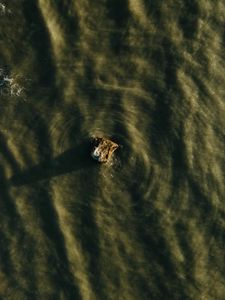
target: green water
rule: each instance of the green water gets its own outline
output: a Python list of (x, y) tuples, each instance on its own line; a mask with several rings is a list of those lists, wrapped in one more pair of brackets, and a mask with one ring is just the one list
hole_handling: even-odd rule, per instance
[[(0, 69), (5, 71), (0, 88), (0, 299), (7, 300), (170, 300), (225, 300), (225, 225), (224, 186), (225, 170), (225, 79), (224, 75), (225, 59), (225, 2), (221, 0), (190, 1), (186, 0), (165, 1), (129, 0), (63, 0), (14, 0), (5, 2), (5, 10), (0, 6)], [(107, 136), (121, 145), (111, 162), (103, 166), (90, 158), (90, 136)]]

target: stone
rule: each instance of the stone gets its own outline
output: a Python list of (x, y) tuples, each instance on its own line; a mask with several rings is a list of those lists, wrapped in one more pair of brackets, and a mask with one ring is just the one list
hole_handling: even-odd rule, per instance
[(105, 163), (110, 160), (111, 157), (114, 152), (119, 146), (118, 144), (108, 139), (101, 137), (96, 137), (94, 138), (93, 139), (93, 148), (91, 154), (92, 158), (93, 158), (99, 162)]

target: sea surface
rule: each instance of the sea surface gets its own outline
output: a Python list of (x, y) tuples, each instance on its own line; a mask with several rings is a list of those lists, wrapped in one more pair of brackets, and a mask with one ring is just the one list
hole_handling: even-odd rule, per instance
[[(66, 0), (9, 0), (0, 3), (0, 300), (225, 300), (225, 50), (225, 0), (219, 0)], [(90, 140), (92, 136), (109, 138), (121, 145), (107, 164), (101, 164), (91, 158)]]

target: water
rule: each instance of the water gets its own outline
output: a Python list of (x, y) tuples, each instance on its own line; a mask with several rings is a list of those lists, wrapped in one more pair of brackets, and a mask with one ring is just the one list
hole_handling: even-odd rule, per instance
[[(157, 300), (172, 299), (223, 300), (225, 293), (224, 248), (224, 193), (224, 156), (225, 142), (224, 68), (225, 64), (224, 37), (225, 1), (146, 1), (142, 0), (106, 1), (81, 1), (15, 0), (1, 3), (0, 8), (0, 89), (0, 164), (1, 191), (0, 212), (1, 216), (0, 295), (3, 300), (27, 299), (142, 300), (152, 299)], [(90, 157), (90, 136), (107, 136), (120, 145), (110, 164), (100, 165)]]

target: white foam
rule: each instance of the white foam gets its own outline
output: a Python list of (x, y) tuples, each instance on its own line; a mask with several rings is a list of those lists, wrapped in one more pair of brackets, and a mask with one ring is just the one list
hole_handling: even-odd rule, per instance
[(95, 159), (99, 160), (100, 154), (98, 147), (97, 149), (96, 147), (92, 153), (92, 157)]
[(8, 8), (7, 7), (5, 3), (0, 2), (0, 14), (3, 15), (11, 14), (12, 13), (10, 9)]

